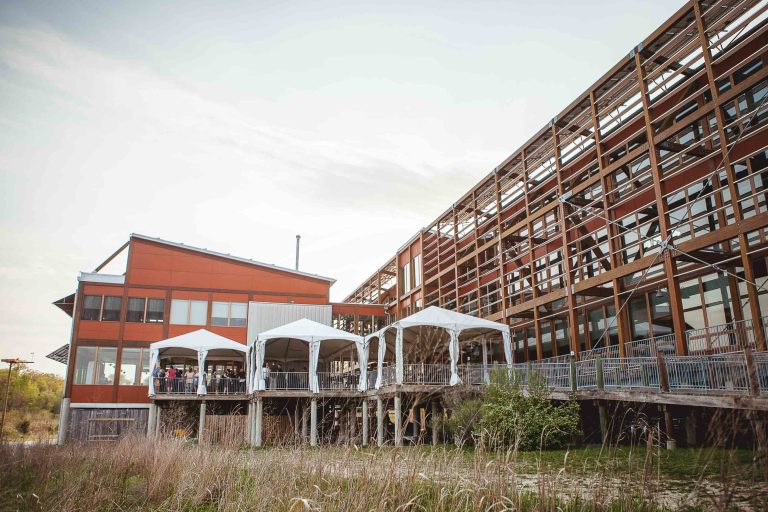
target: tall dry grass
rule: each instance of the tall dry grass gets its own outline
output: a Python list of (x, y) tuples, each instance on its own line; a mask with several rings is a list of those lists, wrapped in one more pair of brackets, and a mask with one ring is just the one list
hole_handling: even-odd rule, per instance
[(228, 511), (253, 510), (335, 510), (342, 511), (429, 510), (485, 511), (492, 510), (657, 510), (664, 504), (646, 493), (630, 478), (582, 477), (562, 471), (542, 471), (533, 475), (518, 471), (515, 454), (470, 453), (451, 449), (370, 449), (328, 447), (317, 451), (304, 448), (277, 448), (253, 451), (193, 444), (163, 438), (154, 443), (142, 438), (127, 438), (116, 444), (95, 445), (2, 447), (0, 471), (0, 506), (9, 510), (217, 510)]
[(514, 451), (464, 450), (448, 447), (370, 448), (327, 446), (318, 449), (290, 446), (253, 450), (234, 446), (200, 445), (166, 436), (153, 441), (140, 437), (128, 437), (115, 444), (0, 446), (0, 509), (83, 511), (99, 510), (222, 511), (293, 511), (312, 510), (335, 511), (515, 511), (732, 510), (738, 501), (745, 509), (760, 510), (761, 493), (750, 494), (750, 481), (740, 487), (733, 475), (703, 476), (682, 490), (661, 470), (665, 455), (659, 433), (650, 428), (648, 436), (632, 447), (606, 446), (581, 465), (572, 463), (579, 452), (552, 452), (530, 453)]

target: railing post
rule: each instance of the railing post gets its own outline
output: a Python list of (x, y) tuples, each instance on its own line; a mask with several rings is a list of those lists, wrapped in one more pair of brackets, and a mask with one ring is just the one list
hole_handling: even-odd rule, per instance
[(595, 359), (596, 377), (596, 384), (598, 390), (604, 390), (604, 377), (603, 372), (602, 357), (598, 355)]
[(669, 383), (667, 370), (665, 361), (663, 355), (661, 351), (657, 351), (656, 355), (659, 375), (659, 384), (661, 392), (669, 392)]
[(532, 379), (532, 362), (529, 360), (527, 363), (527, 371), (526, 382), (526, 386), (529, 387)]
[(569, 363), (570, 375), (570, 385), (573, 392), (577, 391), (577, 382), (576, 365), (575, 358), (573, 354), (571, 354)]
[(746, 365), (748, 384), (749, 394), (753, 396), (759, 396), (759, 385), (756, 366), (752, 349), (748, 347), (744, 351), (744, 356), (746, 361)]

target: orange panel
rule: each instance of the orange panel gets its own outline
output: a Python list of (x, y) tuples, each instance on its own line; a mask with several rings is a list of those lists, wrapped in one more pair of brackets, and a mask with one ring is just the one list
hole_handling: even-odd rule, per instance
[(112, 340), (117, 340), (119, 336), (120, 322), (105, 322), (85, 320), (81, 320), (79, 324), (78, 339), (85, 339)]
[(148, 390), (148, 386), (118, 386), (117, 403), (149, 403)]
[(76, 403), (108, 403), (112, 402), (113, 385), (72, 385), (71, 398), (71, 402)]
[(248, 295), (244, 294), (225, 293), (215, 292), (213, 294), (213, 301), (238, 302), (248, 302)]
[(203, 300), (208, 300), (209, 296), (208, 292), (199, 291), (173, 290), (172, 293), (172, 298), (175, 299)]
[(105, 285), (89, 283), (83, 285), (84, 295), (99, 295), (118, 296), (122, 296), (123, 292), (123, 286)]
[(124, 340), (141, 341), (146, 341), (151, 342), (163, 340), (163, 323), (137, 323), (125, 322), (123, 337)]
[(234, 341), (241, 343), (246, 344), (247, 332), (247, 328), (243, 327), (219, 327), (213, 326), (208, 329), (214, 333), (228, 338)]
[(178, 336), (202, 329), (206, 329), (206, 326), (177, 325), (171, 324), (169, 326), (168, 337), (173, 337)]
[(161, 298), (165, 298), (166, 292), (165, 290), (157, 289), (131, 288), (129, 288), (128, 296), (133, 297), (138, 297)]

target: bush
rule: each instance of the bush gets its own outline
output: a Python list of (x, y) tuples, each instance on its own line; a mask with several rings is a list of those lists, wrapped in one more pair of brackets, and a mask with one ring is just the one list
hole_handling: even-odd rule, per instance
[(545, 384), (536, 378), (529, 382), (525, 394), (521, 388), (519, 376), (502, 370), (493, 373), (481, 407), (482, 427), (489, 435), (490, 442), (498, 446), (515, 447), (521, 450), (555, 449), (567, 446), (572, 439), (580, 434), (578, 403), (569, 401), (561, 404), (556, 404), (551, 401), (549, 391)]
[(25, 419), (21, 421), (19, 421), (16, 425), (16, 429), (19, 433), (23, 435), (27, 435), (29, 433), (30, 429), (31, 423), (29, 419)]
[(461, 446), (467, 444), (474, 445), (479, 437), (482, 417), (481, 408), (484, 402), (480, 399), (468, 399), (460, 402), (457, 407), (453, 409), (453, 413), (446, 423), (446, 430), (453, 438), (456, 445)]

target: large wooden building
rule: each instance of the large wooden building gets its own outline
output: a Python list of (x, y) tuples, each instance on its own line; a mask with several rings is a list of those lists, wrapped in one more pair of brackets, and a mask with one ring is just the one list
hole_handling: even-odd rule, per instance
[[(768, 4), (752, 0), (691, 0), (429, 225), (419, 231), (341, 303), (329, 302), (332, 279), (135, 234), (120, 250), (128, 251), (125, 274), (81, 273), (76, 292), (55, 304), (73, 317), (71, 343), (50, 355), (68, 364), (61, 433), (85, 440), (122, 435), (120, 425), (159, 428), (158, 414), (170, 415), (170, 403), (199, 404), (199, 434), (203, 434), (207, 402), (218, 402), (224, 424), (233, 407), (248, 408), (248, 435), (255, 444), (279, 431), (304, 439), (311, 410), (311, 437), (321, 431), (340, 438), (344, 414), (350, 440), (361, 416), (363, 442), (368, 442), (368, 402), (377, 401), (377, 442), (384, 442), (384, 417), (392, 415), (396, 443), (402, 443), (405, 423), (416, 438), (424, 432), (427, 414), (437, 414), (441, 405), (432, 392), (460, 381), (476, 390), (488, 382), (487, 366), (493, 362), (522, 363), (521, 371), (538, 371), (564, 400), (628, 400), (638, 388), (643, 401), (663, 405), (667, 431), (672, 432), (672, 407), (686, 407), (696, 394), (707, 396), (699, 406), (768, 409), (768, 86)], [(511, 357), (483, 339), (451, 344), (450, 365), (429, 346), (429, 357), (404, 362), (402, 350), (380, 351), (376, 386), (363, 382), (364, 359), (339, 351), (326, 370), (327, 380), (308, 387), (306, 363), (286, 357), (295, 347), (288, 343), (272, 364), (264, 389), (245, 389), (240, 382), (244, 357), (198, 359), (209, 380), (207, 393), (200, 393), (186, 375), (197, 362), (169, 353), (156, 369), (173, 369), (172, 376), (151, 374), (149, 344), (202, 329), (242, 344), (253, 344), (256, 334), (304, 316), (394, 347), (383, 327), (432, 306), (490, 320), (511, 330)], [(689, 363), (694, 357), (703, 371), (693, 374)], [(149, 399), (148, 379), (155, 379), (155, 395)], [(617, 358), (604, 367), (597, 355)], [(394, 366), (382, 372), (384, 354)]]
[(707, 350), (708, 332), (733, 324), (750, 345), (765, 349), (765, 324), (759, 320), (768, 313), (768, 104), (768, 30), (765, 3), (752, 0), (691, 0), (630, 52), (428, 226), (419, 231), (345, 299), (349, 302), (387, 304), (388, 313), (398, 318), (433, 305), (507, 323), (512, 327), (516, 361), (530, 361), (609, 348), (623, 356), (633, 342), (662, 338), (679, 355)]
[[(354, 304), (330, 304), (329, 291), (334, 279), (136, 234), (93, 272), (80, 274), (76, 292), (54, 303), (73, 318), (71, 341), (51, 356), (68, 363), (64, 399), (64, 421), (76, 426), (71, 433), (72, 437), (85, 439), (99, 437), (99, 417), (117, 418), (125, 415), (126, 421), (145, 426), (149, 409), (148, 382), (151, 376), (149, 347), (151, 343), (192, 332), (202, 328), (245, 345), (247, 341), (249, 305), (271, 303), (302, 311), (301, 306), (313, 306), (327, 310), (332, 323), (342, 329), (366, 335), (386, 324), (383, 307)], [(122, 251), (127, 251), (127, 265), (124, 273), (117, 276), (98, 272)], [(242, 369), (242, 360), (219, 363), (218, 373)]]

